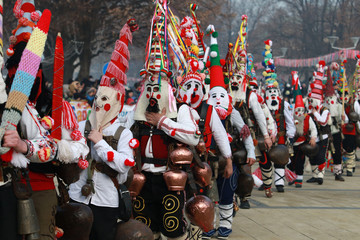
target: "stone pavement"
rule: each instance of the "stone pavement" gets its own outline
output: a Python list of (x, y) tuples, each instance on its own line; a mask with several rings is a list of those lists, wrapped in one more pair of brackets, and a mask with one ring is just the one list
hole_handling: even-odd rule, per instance
[(274, 196), (270, 199), (265, 197), (265, 193), (254, 188), (250, 202), (251, 206), (249, 210), (240, 209), (234, 218), (233, 229), (230, 239), (285, 240), (289, 239), (294, 240), (300, 240), (313, 239), (317, 240), (350, 239), (360, 239), (360, 162), (357, 162), (357, 168), (353, 177), (348, 177), (344, 176), (345, 182), (335, 181), (332, 173), (327, 169), (323, 184), (319, 185), (316, 183), (306, 183), (306, 180), (310, 178), (310, 173), (305, 173), (303, 187), (299, 189), (292, 186), (285, 186), (285, 193), (278, 193), (273, 186)]

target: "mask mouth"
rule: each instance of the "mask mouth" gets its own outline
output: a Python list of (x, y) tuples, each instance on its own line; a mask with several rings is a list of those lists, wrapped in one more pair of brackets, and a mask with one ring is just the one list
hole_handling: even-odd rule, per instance
[(240, 90), (239, 89), (239, 87), (237, 86), (231, 85), (231, 90), (236, 91)]
[(194, 95), (196, 96), (191, 96), (191, 104), (192, 104), (196, 103), (199, 99), (200, 98), (199, 95)]
[(103, 107), (104, 106), (96, 106), (95, 108), (96, 112), (100, 111)]
[(150, 98), (149, 100), (149, 104), (146, 110), (147, 112), (151, 112), (158, 113), (160, 111), (159, 107), (158, 100), (154, 98)]
[(271, 102), (271, 106), (277, 106), (278, 104), (279, 103), (275, 100), (272, 100)]

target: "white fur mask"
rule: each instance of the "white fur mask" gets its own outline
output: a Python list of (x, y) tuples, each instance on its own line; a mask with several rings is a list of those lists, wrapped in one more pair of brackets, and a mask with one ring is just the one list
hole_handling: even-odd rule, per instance
[(214, 106), (221, 119), (225, 119), (231, 112), (231, 107), (230, 98), (226, 90), (222, 87), (213, 87), (209, 92), (209, 97), (207, 101), (208, 104)]
[(161, 85), (159, 85), (158, 80), (158, 75), (154, 75), (153, 77), (146, 80), (144, 84), (143, 89), (138, 101), (135, 111), (134, 116), (134, 120), (141, 121), (146, 121), (145, 114), (146, 111), (155, 112), (161, 112), (164, 107), (166, 111), (166, 116), (170, 118), (177, 118), (177, 113), (176, 100), (173, 93), (171, 85), (169, 84), (167, 80), (161, 80)]
[(230, 78), (230, 82), (231, 94), (233, 100), (233, 104), (240, 101), (245, 101), (246, 99), (246, 90), (247, 88), (245, 80), (245, 75), (240, 73), (241, 74), (235, 74)]
[(203, 100), (204, 96), (203, 85), (200, 81), (194, 78), (191, 78), (179, 87), (179, 93), (180, 99), (184, 102), (188, 104), (193, 108), (196, 109), (200, 105)]
[(273, 111), (279, 109), (280, 100), (281, 100), (279, 92), (280, 91), (276, 88), (268, 88), (265, 93), (266, 97), (266, 103), (269, 109)]

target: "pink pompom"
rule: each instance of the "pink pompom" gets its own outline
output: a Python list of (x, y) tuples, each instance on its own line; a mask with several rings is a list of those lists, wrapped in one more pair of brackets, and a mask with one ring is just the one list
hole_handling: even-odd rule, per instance
[(9, 41), (11, 45), (12, 43), (12, 45), (16, 43), (17, 39), (18, 38), (14, 35), (10, 36)]
[(31, 13), (31, 17), (30, 17), (33, 22), (35, 22), (39, 21), (40, 17), (41, 17), (39, 13), (40, 12), (35, 11)]
[(79, 168), (84, 170), (84, 169), (88, 168), (89, 164), (89, 162), (85, 159), (79, 159), (78, 164)]
[(135, 161), (127, 159), (124, 161), (124, 165), (126, 166), (133, 167), (135, 165)]
[(29, 20), (27, 18), (23, 17), (21, 17), (18, 22), (20, 22), (18, 23), (22, 26), (28, 26), (29, 22)]
[(135, 138), (134, 138), (130, 140), (129, 143), (130, 148), (134, 149), (138, 148), (140, 144), (138, 140)]
[(107, 153), (107, 161), (111, 162), (114, 161), (114, 152), (110, 151), (108, 152)]
[(76, 130), (72, 131), (72, 132), (70, 136), (73, 141), (77, 141), (81, 140), (82, 136), (81, 132), (79, 130)]
[(22, 16), (23, 18), (24, 12), (23, 10), (17, 10), (19, 11), (14, 11), (14, 14), (17, 19), (20, 19)]

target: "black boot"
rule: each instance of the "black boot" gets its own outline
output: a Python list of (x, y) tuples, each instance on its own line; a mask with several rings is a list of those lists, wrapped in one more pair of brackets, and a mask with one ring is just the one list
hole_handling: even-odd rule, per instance
[(313, 183), (318, 182), (317, 178), (313, 177), (309, 179), (305, 182), (309, 183)]
[(240, 208), (243, 209), (250, 209), (250, 205), (248, 200), (244, 200), (240, 202)]
[(317, 178), (317, 183), (320, 185), (324, 184), (323, 183), (323, 178)]
[(335, 174), (335, 180), (338, 181), (345, 181), (343, 177), (342, 178), (342, 174)]
[(284, 192), (284, 186), (282, 185), (275, 185), (278, 192), (282, 192), (280, 193)]

